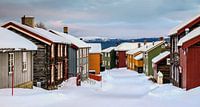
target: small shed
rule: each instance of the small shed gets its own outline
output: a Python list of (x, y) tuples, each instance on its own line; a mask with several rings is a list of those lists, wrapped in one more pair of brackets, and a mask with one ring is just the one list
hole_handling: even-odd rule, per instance
[(200, 27), (197, 28), (193, 30), (189, 33), (184, 36), (184, 37), (180, 39), (178, 43), (180, 55), (180, 64), (179, 69), (180, 67), (180, 71), (182, 74), (182, 88), (186, 88), (187, 90), (200, 86), (200, 65), (199, 67), (200, 59)]
[(14, 79), (13, 84), (14, 82), (14, 87), (21, 88), (32, 88), (33, 86), (33, 54), (36, 49), (37, 51), (37, 46), (30, 41), (13, 32), (8, 30), (4, 28), (0, 28), (0, 88), (11, 88), (12, 86), (12, 79)]
[(152, 67), (154, 71), (154, 76), (153, 74), (154, 79), (156, 79), (157, 81), (158, 76), (158, 72), (161, 72), (163, 75), (163, 83), (169, 83), (170, 81), (170, 53), (169, 51), (165, 51), (161, 53), (157, 56), (152, 59)]

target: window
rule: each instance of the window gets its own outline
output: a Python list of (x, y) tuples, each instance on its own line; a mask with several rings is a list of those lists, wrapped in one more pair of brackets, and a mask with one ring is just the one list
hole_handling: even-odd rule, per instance
[(60, 64), (61, 68), (60, 66), (61, 70), (61, 78), (63, 78), (63, 63)]
[(22, 67), (23, 71), (27, 71), (27, 52), (23, 52), (22, 55), (23, 53), (22, 62)]
[(110, 53), (108, 53), (108, 57), (110, 57)]
[(170, 58), (167, 58), (166, 61), (167, 61), (167, 65), (170, 65)]
[(54, 65), (52, 63), (51, 70), (51, 82), (54, 82)]
[(107, 53), (105, 53), (105, 57), (107, 57)]
[(110, 62), (108, 62), (108, 66), (110, 66)]
[(60, 57), (60, 45), (58, 43), (58, 50), (57, 48), (58, 52), (58, 57)]
[(66, 58), (67, 54), (67, 46), (65, 46), (65, 54), (64, 54)]
[(9, 63), (8, 62), (9, 65), (9, 69), (8, 73), (11, 74), (13, 73), (14, 69), (14, 53), (9, 53), (9, 57), (8, 55), (9, 61), (8, 59)]
[(51, 57), (54, 58), (54, 45), (52, 45), (51, 48)]
[(61, 58), (63, 55), (63, 45), (61, 45), (61, 50), (60, 48), (61, 54)]

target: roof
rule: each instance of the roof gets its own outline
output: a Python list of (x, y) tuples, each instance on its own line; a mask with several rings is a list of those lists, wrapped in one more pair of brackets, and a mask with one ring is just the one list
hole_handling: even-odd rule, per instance
[(83, 41), (76, 37), (69, 34), (64, 33), (53, 30), (48, 30), (56, 34), (61, 36), (62, 37), (66, 38), (70, 43), (71, 41), (71, 44), (73, 44), (77, 46), (79, 48), (91, 47), (87, 44), (87, 43)]
[(138, 48), (138, 42), (134, 42), (132, 43), (124, 42), (126, 43), (122, 43), (115, 48), (116, 51), (126, 51)]
[(144, 45), (139, 48), (133, 49), (126, 52), (126, 54), (134, 54), (143, 50), (144, 50), (145, 46), (148, 46), (152, 44), (153, 43), (147, 43), (149, 44)]
[(114, 51), (116, 47), (108, 47), (110, 48), (103, 49), (102, 52), (111, 52), (113, 49)]
[(186, 42), (200, 35), (200, 27), (199, 27), (195, 29), (190, 32), (179, 40), (177, 45), (180, 46), (181, 46)]
[(163, 59), (169, 55), (170, 55), (170, 52), (169, 51), (165, 51), (161, 53), (157, 56), (152, 59), (152, 62), (155, 63), (156, 63)]
[(200, 14), (197, 15), (188, 20), (183, 22), (169, 31), (168, 35), (172, 35), (177, 33), (177, 31), (186, 26), (193, 21), (199, 18), (200, 18)]
[(33, 28), (26, 25), (24, 25), (18, 22), (13, 21), (9, 21), (11, 22), (6, 22), (8, 23), (4, 24), (5, 25), (9, 23), (12, 23), (27, 30), (31, 32), (39, 35), (40, 36), (53, 42), (60, 43), (68, 43), (66, 39), (66, 38), (61, 37), (49, 32), (50, 31), (44, 30), (45, 29), (35, 27)]
[(88, 43), (91, 48), (89, 49), (89, 53), (101, 53), (101, 43)]
[(140, 60), (143, 59), (143, 53), (141, 53), (133, 58), (136, 60)]
[(0, 49), (13, 48), (16, 50), (26, 49), (27, 50), (37, 50), (37, 46), (33, 43), (27, 39), (9, 30), (8, 30), (5, 28), (0, 27)]
[(153, 49), (158, 46), (159, 46), (165, 42), (163, 41), (157, 41), (149, 45), (146, 45), (145, 48), (142, 49), (143, 52), (147, 52)]

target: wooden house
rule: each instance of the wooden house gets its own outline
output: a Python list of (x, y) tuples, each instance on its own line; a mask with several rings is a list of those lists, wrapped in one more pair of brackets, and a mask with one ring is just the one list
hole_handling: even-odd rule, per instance
[(186, 88), (186, 90), (194, 88), (200, 86), (200, 68), (199, 64), (200, 60), (200, 27), (198, 27), (193, 30), (180, 39), (178, 43), (180, 58), (179, 56), (180, 62), (180, 68), (179, 66), (180, 71), (182, 74), (182, 88)]
[(134, 56), (134, 64), (135, 68), (134, 66), (135, 69), (133, 69), (139, 73), (143, 73), (143, 68), (144, 64), (143, 57), (144, 56), (143, 53), (139, 53), (138, 55)]
[(180, 65), (180, 61), (183, 59), (180, 59), (180, 55), (179, 50), (180, 52), (178, 45), (177, 45), (179, 40), (184, 37), (187, 33), (191, 32), (193, 29), (197, 28), (200, 24), (200, 15), (198, 15), (194, 17), (186, 21), (185, 21), (179, 25), (175, 27), (171, 30), (170, 31), (168, 35), (170, 36), (170, 44), (171, 46), (170, 51), (171, 55), (170, 53), (171, 70), (170, 68), (171, 81), (175, 86), (182, 87), (182, 76), (183, 78)]
[(102, 51), (102, 64), (105, 65), (106, 70), (107, 69), (111, 69), (116, 67), (116, 61), (115, 63), (116, 59), (116, 56), (115, 47), (110, 47), (108, 48), (107, 48), (103, 50)]
[(11, 88), (12, 86), (18, 88), (32, 88), (33, 86), (33, 57), (34, 51), (32, 50), (37, 50), (37, 46), (30, 41), (11, 31), (4, 28), (0, 28), (0, 88)]
[(49, 31), (55, 34), (65, 38), (71, 42), (71, 43), (68, 49), (68, 69), (69, 67), (68, 73), (68, 77), (76, 77), (80, 74), (81, 75), (81, 79), (84, 80), (88, 78), (89, 68), (89, 50), (90, 46), (86, 43), (78, 38), (69, 34), (68, 31), (68, 27), (64, 27), (64, 33), (53, 30), (51, 30)]
[(57, 36), (58, 35), (53, 34), (48, 31), (41, 28), (39, 28), (35, 27), (34, 21), (34, 17), (28, 17), (24, 16), (23, 18), (22, 16), (22, 24), (14, 21), (12, 21), (5, 23), (2, 27), (6, 28), (33, 42), (33, 43), (37, 45), (37, 50), (33, 58), (34, 62), (33, 66), (34, 72), (33, 79), (34, 77), (34, 85), (37, 86), (41, 86), (42, 88), (49, 89), (53, 89), (57, 88), (57, 85), (61, 83), (63, 80), (67, 79), (67, 71), (68, 67), (67, 62), (67, 43), (65, 38)]
[(90, 47), (89, 52), (89, 70), (91, 71), (95, 71), (95, 74), (100, 74), (101, 60), (101, 44), (99, 43), (88, 43)]
[(135, 49), (139, 47), (140, 47), (140, 43), (134, 42), (136, 43), (122, 43), (115, 48), (116, 54), (116, 66), (117, 68), (126, 67), (127, 65), (127, 61), (126, 58), (127, 60), (126, 52), (130, 50)]
[(144, 66), (143, 67), (144, 73), (148, 76), (152, 76), (152, 78), (154, 74), (152, 66), (152, 59), (156, 56), (160, 54), (163, 50), (164, 48), (165, 50), (165, 42), (163, 41), (156, 41), (158, 42), (154, 42), (150, 45), (145, 46), (145, 47), (146, 48), (142, 49), (143, 55)]
[[(138, 71), (138, 67), (139, 67), (143, 66), (143, 60), (141, 59), (138, 59), (140, 55), (141, 57), (141, 50), (143, 49), (143, 45), (142, 47), (128, 51), (126, 52), (127, 56), (127, 67), (128, 69)], [(135, 57), (136, 57), (138, 60), (135, 59)], [(142, 61), (142, 62), (141, 64), (140, 60)]]
[(163, 77), (163, 83), (169, 83), (170, 81), (170, 53), (169, 51), (165, 51), (161, 53), (157, 56), (152, 59), (152, 66), (154, 71), (154, 75), (153, 76), (156, 81), (158, 77), (158, 72), (162, 73)]

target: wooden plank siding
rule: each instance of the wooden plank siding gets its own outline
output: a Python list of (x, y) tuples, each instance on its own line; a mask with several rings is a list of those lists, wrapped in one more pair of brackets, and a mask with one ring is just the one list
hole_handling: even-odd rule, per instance
[[(67, 63), (67, 51), (65, 51), (64, 47), (68, 45), (61, 43), (52, 43), (51, 45), (47, 44), (42, 41), (32, 37), (23, 32), (22, 32), (17, 29), (10, 27), (8, 29), (26, 38), (31, 41), (35, 44), (37, 45), (38, 49), (34, 55), (34, 67), (33, 65), (34, 71), (34, 85), (37, 86), (37, 82), (41, 82), (41, 87), (45, 89), (53, 89), (57, 88), (57, 85), (61, 83), (63, 80), (67, 79)], [(58, 67), (62, 72), (62, 78), (58, 78)], [(51, 50), (52, 52), (52, 46), (54, 47), (53, 50), (54, 54), (52, 58), (52, 56)], [(58, 56), (58, 51), (60, 51), (60, 53), (62, 53), (62, 56)], [(62, 65), (62, 68), (60, 68), (60, 65)], [(61, 48), (60, 46), (62, 46), (62, 49)], [(59, 46), (59, 50), (58, 49)], [(59, 74), (61, 74), (60, 72)], [(62, 52), (61, 51), (62, 50)]]
[[(8, 64), (9, 60), (8, 55), (10, 53), (14, 53), (14, 86), (17, 87), (25, 88), (27, 87), (32, 88), (33, 78), (33, 61), (32, 52), (28, 51), (26, 51), (27, 55), (27, 70), (25, 71), (23, 71), (22, 64), (23, 58), (22, 60), (23, 55), (23, 51), (15, 51), (11, 52), (3, 52), (5, 53), (0, 52), (0, 88), (11, 88), (12, 84), (12, 74), (7, 73), (9, 72), (8, 68), (9, 70)], [(23, 87), (21, 86), (22, 84), (24, 85)]]

